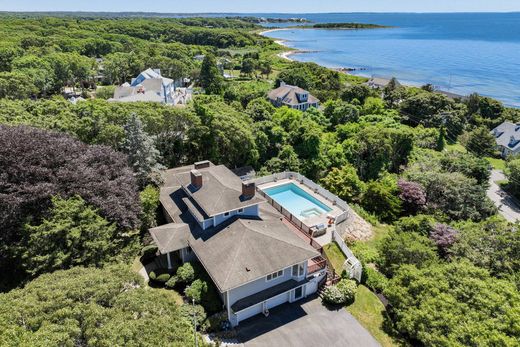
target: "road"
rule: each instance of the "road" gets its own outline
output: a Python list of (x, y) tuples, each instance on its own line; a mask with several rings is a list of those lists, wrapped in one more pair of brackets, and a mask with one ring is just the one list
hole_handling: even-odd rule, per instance
[(517, 204), (515, 199), (506, 192), (495, 182), (499, 181), (506, 180), (506, 178), (502, 171), (496, 170), (492, 170), (489, 182), (490, 187), (487, 191), (487, 195), (494, 203), (498, 208), (501, 215), (509, 221), (514, 222), (517, 220), (520, 220), (520, 209)]

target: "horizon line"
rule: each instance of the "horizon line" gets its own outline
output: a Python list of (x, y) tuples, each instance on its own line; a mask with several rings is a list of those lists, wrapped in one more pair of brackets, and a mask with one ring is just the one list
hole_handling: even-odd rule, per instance
[(87, 10), (73, 11), (51, 10), (37, 10), (33, 11), (15, 10), (0, 10), (0, 13), (81, 13), (100, 13), (123, 14), (130, 13), (141, 14), (186, 15), (205, 15), (220, 14), (239, 15), (248, 14), (252, 15), (267, 14), (294, 15), (301, 14), (299, 15), (312, 14), (509, 14), (520, 13), (520, 10), (508, 11), (452, 11), (448, 12), (444, 11), (398, 11), (394, 12), (384, 11), (364, 11), (342, 12), (225, 12), (168, 12), (146, 11), (111, 11)]

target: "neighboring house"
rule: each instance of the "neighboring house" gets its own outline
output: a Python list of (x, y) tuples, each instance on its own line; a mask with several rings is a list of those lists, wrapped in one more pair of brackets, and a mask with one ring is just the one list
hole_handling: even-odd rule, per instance
[(319, 100), (307, 91), (303, 89), (296, 86), (289, 85), (282, 82), (279, 87), (273, 90), (268, 93), (268, 97), (272, 104), (276, 107), (287, 106), (291, 108), (304, 111), (311, 107), (317, 108), (319, 105)]
[(163, 171), (164, 183), (160, 191), (160, 201), (168, 224), (153, 228), (149, 231), (161, 254), (166, 256), (169, 268), (173, 268), (173, 261), (199, 261), (208, 273), (219, 292), (230, 323), (235, 326), (245, 319), (260, 313), (268, 314), (268, 310), (283, 303), (296, 301), (316, 292), (320, 284), (326, 280), (326, 265), (319, 252), (283, 222), (283, 216), (269, 204), (256, 191), (255, 183), (245, 182), (223, 165), (215, 166), (207, 160), (188, 166)]
[(186, 104), (191, 98), (191, 93), (189, 89), (178, 87), (184, 84), (185, 78), (177, 81), (162, 76), (160, 70), (156, 69), (147, 69), (139, 74), (137, 77), (132, 79), (131, 83), (126, 83), (115, 89), (114, 98), (107, 100), (113, 102), (135, 102), (139, 101), (148, 102), (156, 102), (174, 105), (181, 104)]
[[(374, 77), (370, 79), (365, 83), (370, 87), (376, 89), (382, 89), (384, 88), (390, 83), (391, 79), (382, 78), (376, 77)], [(397, 81), (396, 85), (397, 87), (401, 86), (401, 83), (400, 82), (396, 80)]]
[(508, 156), (514, 156), (520, 153), (520, 124), (510, 123), (512, 122), (505, 121), (494, 129), (491, 132), (495, 138), (497, 149), (501, 152), (502, 157), (506, 158)]

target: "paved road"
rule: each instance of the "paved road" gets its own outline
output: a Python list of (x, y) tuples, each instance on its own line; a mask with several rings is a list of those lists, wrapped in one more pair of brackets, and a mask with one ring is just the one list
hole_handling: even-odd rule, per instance
[(507, 193), (501, 189), (499, 185), (495, 183), (496, 181), (507, 180), (502, 171), (496, 170), (492, 170), (489, 182), (490, 186), (487, 192), (487, 196), (493, 201), (498, 208), (501, 215), (509, 221), (513, 222), (520, 219), (520, 209), (515, 201), (516, 200)]
[(241, 323), (238, 330), (239, 340), (247, 347), (273, 346), (280, 347), (355, 347), (380, 347), (380, 345), (364, 327), (344, 308), (330, 310), (321, 304), (321, 299), (314, 296), (303, 301), (290, 304), (285, 304), (271, 310), (269, 317), (257, 316)]

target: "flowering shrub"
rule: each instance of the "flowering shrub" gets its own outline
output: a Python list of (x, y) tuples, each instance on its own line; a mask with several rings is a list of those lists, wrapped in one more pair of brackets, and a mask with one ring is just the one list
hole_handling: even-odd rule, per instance
[(403, 201), (405, 210), (409, 212), (414, 213), (424, 208), (427, 202), (427, 198), (426, 193), (424, 187), (420, 184), (415, 182), (407, 181), (400, 179), (398, 182), (399, 194), (399, 198)]
[(455, 229), (447, 225), (441, 223), (437, 223), (432, 229), (430, 235), (430, 239), (432, 239), (435, 243), (442, 251), (446, 252), (448, 248), (452, 246), (456, 242), (459, 232)]
[(328, 303), (337, 305), (340, 304), (344, 304), (353, 302), (357, 289), (357, 285), (355, 281), (347, 279), (343, 279), (336, 285), (325, 288), (323, 292), (323, 300)]

